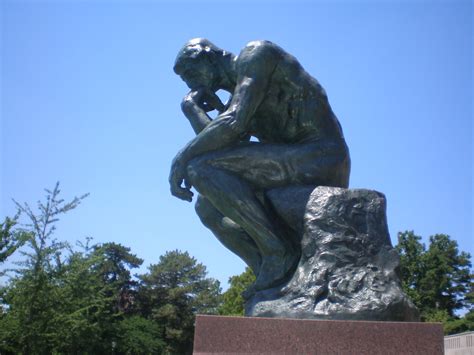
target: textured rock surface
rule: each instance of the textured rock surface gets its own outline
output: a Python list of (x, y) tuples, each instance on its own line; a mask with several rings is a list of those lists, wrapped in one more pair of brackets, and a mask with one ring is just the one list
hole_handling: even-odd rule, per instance
[(386, 204), (384, 195), (374, 191), (362, 189), (346, 189), (330, 187), (318, 187), (310, 194), (304, 214), (300, 261), (292, 278), (282, 286), (257, 292), (248, 299), (246, 305), (246, 315), (250, 316), (319, 319), (336, 319), (414, 321), (419, 320), (418, 311), (402, 290), (397, 272), (399, 261), (398, 254), (392, 247), (388, 231), (385, 212)]

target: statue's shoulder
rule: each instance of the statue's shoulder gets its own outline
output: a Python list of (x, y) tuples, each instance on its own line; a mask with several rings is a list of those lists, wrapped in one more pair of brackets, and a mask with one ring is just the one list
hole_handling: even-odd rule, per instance
[(269, 62), (279, 59), (284, 51), (277, 45), (270, 41), (266, 40), (257, 40), (247, 43), (246, 45), (241, 51), (237, 58), (239, 62), (249, 64), (250, 62), (254, 63), (259, 62), (270, 64)]
[(242, 49), (241, 53), (247, 52), (258, 53), (271, 53), (282, 52), (283, 50), (277, 45), (270, 41), (266, 40), (256, 40), (254, 41), (248, 42), (244, 48)]

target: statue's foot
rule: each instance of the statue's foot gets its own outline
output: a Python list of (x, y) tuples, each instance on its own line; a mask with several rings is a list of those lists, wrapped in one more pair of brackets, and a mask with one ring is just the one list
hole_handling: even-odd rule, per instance
[(245, 302), (255, 295), (257, 291), (255, 287), (255, 283), (253, 283), (244, 290), (241, 295), (243, 298)]
[(284, 253), (284, 255), (275, 255), (263, 257), (262, 264), (259, 270), (258, 276), (250, 292), (254, 292), (274, 287), (289, 278), (293, 272), (299, 259), (298, 254)]

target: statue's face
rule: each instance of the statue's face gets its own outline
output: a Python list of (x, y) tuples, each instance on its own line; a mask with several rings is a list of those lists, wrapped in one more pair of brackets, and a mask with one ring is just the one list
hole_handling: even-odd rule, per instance
[(187, 61), (180, 76), (190, 89), (196, 89), (202, 87), (210, 88), (211, 89), (215, 89), (217, 82), (217, 72), (215, 66), (211, 65), (210, 61), (205, 58), (201, 58), (198, 60), (191, 60)]

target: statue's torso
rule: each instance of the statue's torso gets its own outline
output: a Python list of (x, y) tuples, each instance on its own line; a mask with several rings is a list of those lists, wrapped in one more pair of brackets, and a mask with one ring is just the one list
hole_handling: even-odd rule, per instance
[(250, 121), (250, 133), (262, 142), (277, 143), (294, 143), (331, 138), (338, 139), (342, 137), (342, 130), (330, 106), (325, 92), (317, 80), (309, 75), (295, 58), (274, 44), (270, 44), (269, 50), (279, 57), (276, 67), (272, 74), (263, 100)]

